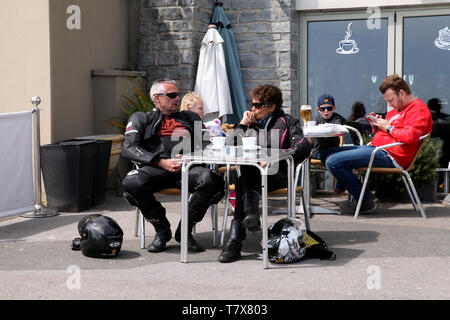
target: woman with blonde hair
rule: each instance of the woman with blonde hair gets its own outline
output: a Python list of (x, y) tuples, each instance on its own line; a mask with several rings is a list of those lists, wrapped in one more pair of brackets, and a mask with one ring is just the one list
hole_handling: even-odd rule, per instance
[(182, 99), (180, 107), (180, 111), (182, 111), (186, 110), (194, 112), (198, 114), (203, 121), (204, 115), (204, 105), (201, 96), (195, 93), (191, 92), (184, 95), (183, 99)]

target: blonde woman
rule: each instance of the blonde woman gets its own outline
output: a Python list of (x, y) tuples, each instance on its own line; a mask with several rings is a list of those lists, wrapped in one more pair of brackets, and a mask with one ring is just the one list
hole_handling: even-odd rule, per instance
[(198, 114), (203, 121), (204, 115), (204, 105), (201, 96), (195, 93), (191, 92), (192, 93), (187, 93), (183, 98), (181, 102), (180, 108), (180, 112), (186, 110), (194, 112)]

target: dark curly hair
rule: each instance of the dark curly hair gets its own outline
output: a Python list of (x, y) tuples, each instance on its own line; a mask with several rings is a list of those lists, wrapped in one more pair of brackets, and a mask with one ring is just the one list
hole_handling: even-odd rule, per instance
[(265, 84), (254, 88), (251, 90), (250, 95), (252, 99), (255, 99), (266, 105), (271, 105), (275, 104), (275, 111), (280, 110), (283, 103), (282, 94), (281, 90), (277, 87), (273, 85), (269, 84)]

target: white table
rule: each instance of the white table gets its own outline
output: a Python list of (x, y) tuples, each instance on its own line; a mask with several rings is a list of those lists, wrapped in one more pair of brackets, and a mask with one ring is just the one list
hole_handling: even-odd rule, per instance
[(270, 169), (268, 164), (282, 161), (286, 161), (288, 165), (288, 201), (287, 206), (289, 218), (295, 218), (295, 204), (294, 200), (295, 196), (295, 187), (293, 186), (294, 166), (294, 161), (292, 155), (295, 151), (290, 149), (267, 149), (263, 148), (255, 150), (245, 150), (241, 147), (236, 147), (230, 146), (218, 150), (214, 150), (209, 148), (191, 153), (183, 155), (182, 176), (181, 201), (181, 263), (188, 263), (187, 231), (188, 229), (188, 173), (193, 164), (217, 164), (248, 165), (257, 167), (260, 171), (261, 175), (262, 197), (262, 213), (263, 255), (263, 268), (268, 269), (268, 201), (267, 176)]

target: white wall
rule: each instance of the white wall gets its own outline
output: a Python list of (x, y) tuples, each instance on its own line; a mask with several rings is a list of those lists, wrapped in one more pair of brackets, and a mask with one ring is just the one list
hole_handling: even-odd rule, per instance
[(51, 118), (52, 108), (50, 78), (50, 46), (49, 23), (49, 7), (48, 0), (1, 0), (0, 9), (0, 113), (31, 110), (32, 106), (31, 101), (32, 96), (38, 95), (42, 98), (41, 109), (41, 143), (48, 143), (51, 138)]
[[(94, 129), (93, 81), (91, 75), (92, 69), (105, 69), (124, 68), (128, 66), (128, 0), (50, 0), (51, 34), (52, 93), (53, 113), (53, 141), (57, 141), (82, 136), (93, 135)], [(80, 29), (67, 29), (67, 19), (72, 15), (65, 12), (70, 5), (77, 5), (80, 9), (81, 22)]]

